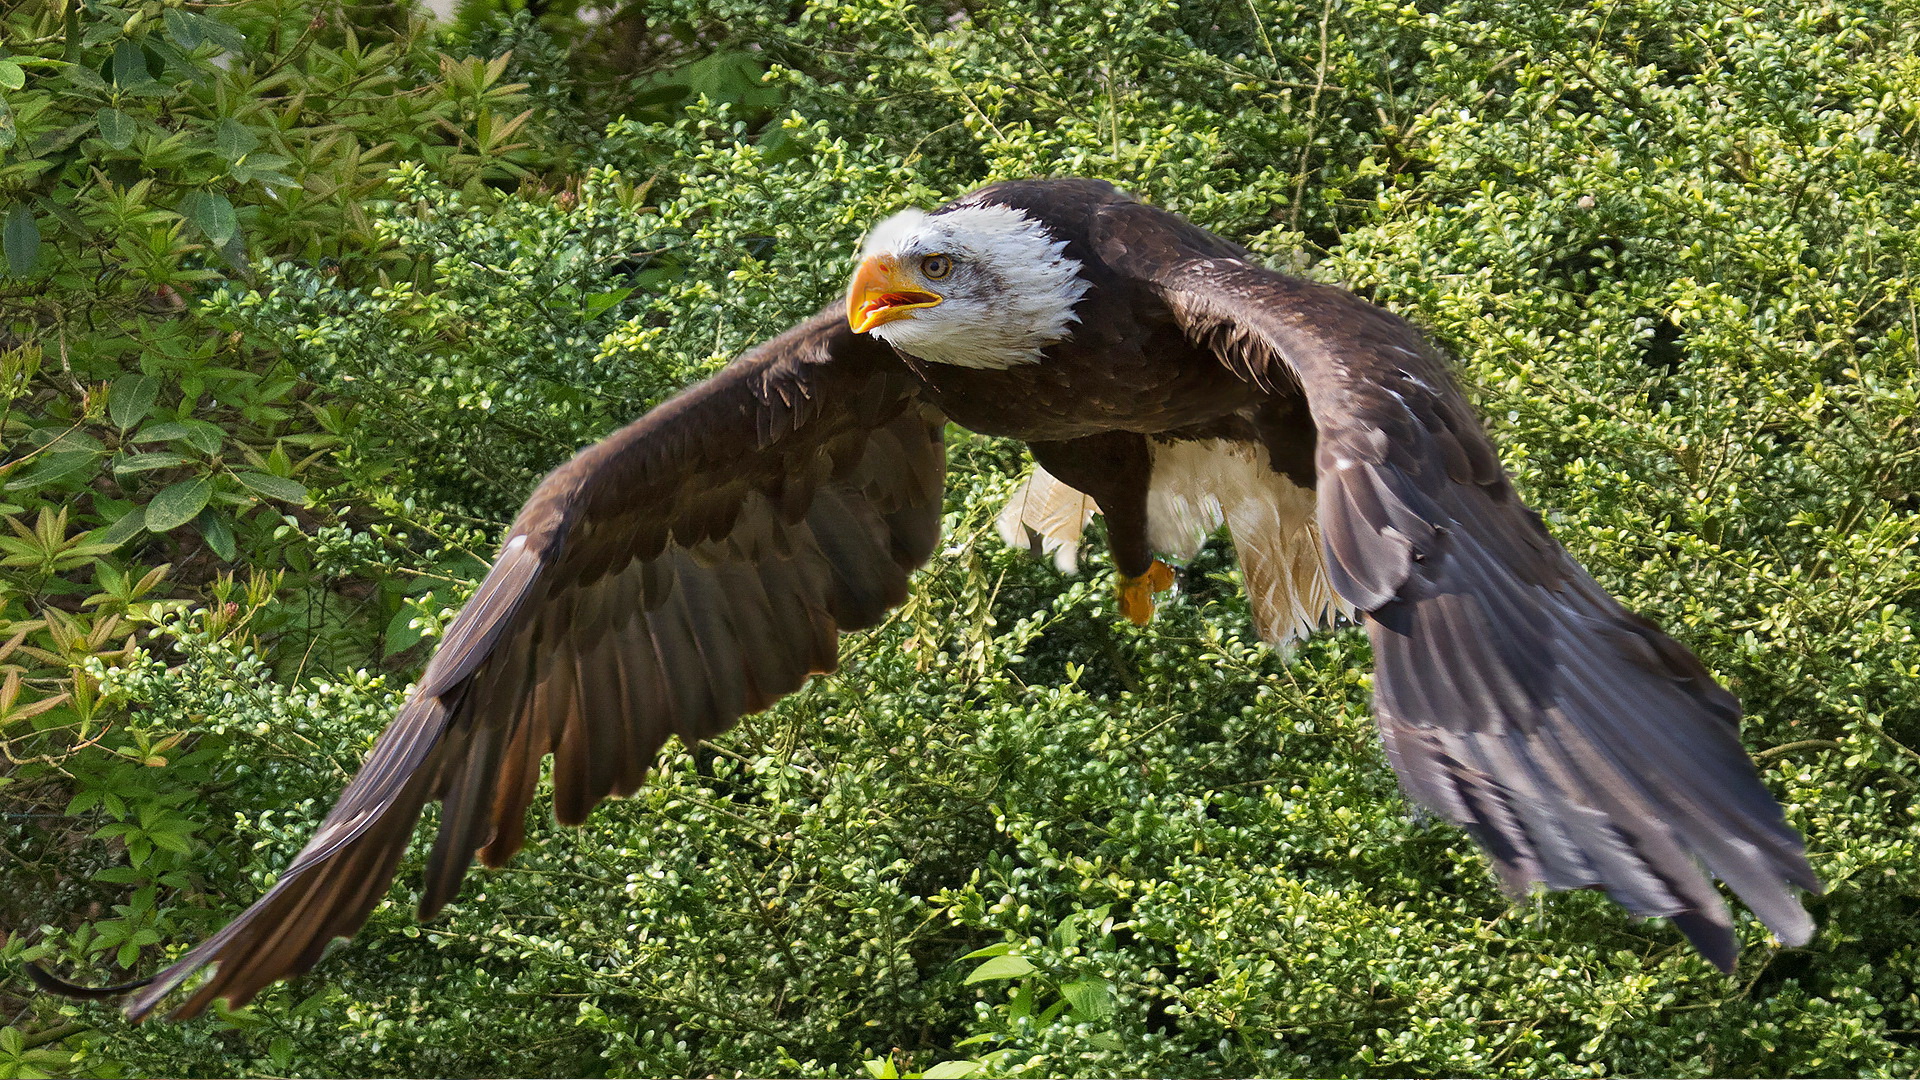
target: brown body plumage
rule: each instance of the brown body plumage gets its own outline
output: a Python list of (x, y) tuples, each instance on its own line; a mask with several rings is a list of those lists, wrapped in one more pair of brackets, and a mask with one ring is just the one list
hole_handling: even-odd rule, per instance
[[(1406, 322), (1346, 292), (1257, 267), (1241, 248), (1094, 180), (994, 184), (930, 215), (902, 215), (877, 229), (848, 302), (781, 335), (557, 469), (527, 501), (488, 576), (450, 629), (411, 697), (310, 843), (265, 898), (163, 972), (128, 1007), (141, 1017), (202, 966), (218, 967), (175, 1015), (195, 1015), (217, 996), (242, 1004), (271, 981), (310, 969), (330, 940), (356, 931), (384, 893), (425, 802), (445, 801), (419, 908), (427, 918), (453, 897), (473, 857), (496, 866), (517, 850), (543, 756), (554, 755), (555, 816), (576, 823), (604, 796), (632, 792), (667, 737), (706, 739), (835, 665), (837, 633), (877, 623), (938, 543), (945, 422), (1028, 441), (1048, 473), (1097, 502), (1136, 617), (1157, 568), (1153, 556), (1224, 520), (1234, 532), (1262, 631), (1280, 642), (1344, 612), (1358, 613), (1376, 646), (1376, 713), (1391, 761), (1409, 795), (1480, 840), (1507, 889), (1601, 887), (1636, 914), (1669, 916), (1714, 963), (1730, 968), (1736, 949), (1728, 913), (1700, 864), (1729, 883), (1783, 940), (1805, 942), (1812, 926), (1788, 885), (1818, 889), (1801, 847), (1737, 741), (1738, 704), (1683, 647), (1609, 598), (1525, 509), (1442, 361)], [(1081, 508), (1039, 517), (1077, 542)], [(945, 236), (956, 252), (922, 250)]]

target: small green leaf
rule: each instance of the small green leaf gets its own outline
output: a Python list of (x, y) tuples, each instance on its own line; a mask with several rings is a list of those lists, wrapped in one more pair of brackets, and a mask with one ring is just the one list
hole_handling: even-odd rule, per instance
[(145, 526), (155, 533), (167, 532), (194, 519), (207, 504), (212, 494), (213, 486), (210, 478), (203, 476), (174, 483), (160, 492), (145, 506)]
[(137, 132), (137, 124), (127, 113), (115, 108), (103, 108), (96, 115), (96, 122), (102, 138), (113, 150), (124, 150), (130, 146)]
[(1087, 978), (1064, 984), (1060, 988), (1063, 995), (1070, 1004), (1075, 1016), (1082, 1019), (1100, 1019), (1111, 1015), (1115, 1011), (1110, 986), (1103, 978)]
[(254, 471), (236, 471), (234, 475), (244, 485), (258, 493), (277, 500), (305, 505), (308, 495), (307, 489), (297, 481)]
[(223, 244), (235, 237), (238, 232), (239, 225), (234, 207), (225, 196), (215, 192), (195, 191), (183, 197), (177, 207), (179, 213), (198, 228), (216, 245)]
[(16, 63), (10, 60), (0, 59), (0, 89), (19, 90), (23, 88), (25, 83), (25, 77), (24, 70)]
[(0, 230), (0, 243), (10, 273), (17, 277), (24, 277), (31, 273), (37, 261), (41, 242), (41, 233), (26, 203), (14, 203), (7, 212), (4, 225)]
[(963, 960), (992, 956), (1004, 955), (1012, 950), (1013, 946), (1011, 942), (1002, 941), (970, 952), (959, 958)]
[(129, 374), (115, 381), (109, 392), (108, 410), (111, 421), (124, 432), (146, 418), (157, 398), (161, 382), (153, 376), (142, 374)]
[(631, 286), (606, 292), (586, 296), (586, 319), (591, 321), (626, 299), (635, 291)]
[(976, 1075), (983, 1067), (983, 1062), (962, 1059), (940, 1062), (926, 1069), (921, 1075), (928, 1080), (958, 1080)]
[(1026, 958), (1015, 955), (1000, 955), (988, 959), (973, 970), (964, 981), (964, 985), (971, 985), (979, 982), (1019, 978), (1033, 973), (1036, 969)]

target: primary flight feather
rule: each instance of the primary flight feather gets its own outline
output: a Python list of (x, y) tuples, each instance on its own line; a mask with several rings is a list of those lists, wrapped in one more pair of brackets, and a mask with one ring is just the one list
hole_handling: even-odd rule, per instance
[(1143, 623), (1172, 576), (1155, 555), (1189, 556), (1218, 525), (1230, 529), (1260, 633), (1280, 644), (1347, 614), (1366, 624), (1376, 652), (1375, 712), (1390, 760), (1409, 796), (1476, 837), (1507, 890), (1601, 888), (1635, 915), (1668, 917), (1714, 964), (1730, 970), (1738, 951), (1730, 917), (1709, 875), (1722, 878), (1783, 942), (1805, 943), (1814, 928), (1792, 888), (1819, 890), (1802, 845), (1738, 741), (1738, 704), (1685, 648), (1607, 596), (1522, 503), (1441, 359), (1406, 322), (1348, 292), (1263, 269), (1242, 248), (1095, 180), (996, 183), (931, 212), (907, 211), (874, 227), (844, 301), (769, 341), (557, 469), (533, 493), (409, 699), (309, 843), (264, 897), (133, 995), (127, 1011), (142, 1018), (203, 967), (215, 969), (173, 1014), (192, 1017), (218, 997), (239, 1006), (273, 981), (309, 970), (332, 939), (352, 935), (382, 898), (427, 801), (444, 803), (419, 905), (425, 919), (451, 900), (474, 857), (498, 866), (518, 849), (543, 757), (552, 754), (556, 818), (576, 824), (604, 797), (632, 793), (667, 737), (707, 739), (836, 665), (838, 634), (877, 623), (937, 546), (947, 422), (1028, 442), (1040, 470), (1000, 522), (1004, 536), (1069, 560), (1092, 508), (1105, 515), (1124, 614)]

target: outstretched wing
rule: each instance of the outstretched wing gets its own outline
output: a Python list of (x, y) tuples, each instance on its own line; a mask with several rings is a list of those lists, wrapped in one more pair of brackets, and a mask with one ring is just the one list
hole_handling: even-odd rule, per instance
[(632, 792), (669, 734), (689, 743), (715, 735), (837, 664), (837, 633), (872, 625), (907, 596), (907, 573), (927, 560), (938, 539), (944, 474), (941, 416), (918, 401), (904, 370), (887, 345), (850, 332), (844, 316), (831, 310), (769, 342), (573, 459), (542, 482), (518, 516), (491, 570), (450, 628), (419, 684), (317, 832), (270, 891), (233, 922), (164, 971), (127, 1006), (140, 1019), (197, 969), (217, 968), (174, 1015), (189, 1018), (220, 996), (238, 1007), (274, 980), (310, 970), (332, 938), (352, 935), (384, 896), (426, 801), (444, 801), (419, 905), (422, 919), (451, 900), (474, 856), (497, 867), (521, 846), (527, 809), (546, 754), (554, 754), (555, 815), (576, 824), (604, 797)]
[(1488, 852), (1508, 893), (1519, 896), (1535, 881), (1557, 889), (1599, 887), (1638, 916), (1668, 916), (1714, 964), (1730, 971), (1738, 952), (1728, 912), (1699, 863), (1724, 880), (1785, 943), (1808, 941), (1813, 924), (1787, 883), (1819, 891), (1800, 840), (1761, 781), (1738, 739), (1739, 706), (1688, 650), (1605, 594), (1520, 501), (1482, 429), (1436, 355), (1407, 322), (1342, 290), (1285, 276), (1248, 263), (1241, 251), (1167, 212), (1136, 203), (1103, 207), (1095, 226), (1095, 248), (1110, 267), (1156, 294), (1187, 337), (1268, 393), (1304, 396), (1316, 430), (1317, 506), (1329, 572), (1337, 593), (1364, 612), (1376, 655), (1375, 713), (1390, 759), (1410, 797), (1470, 832)]

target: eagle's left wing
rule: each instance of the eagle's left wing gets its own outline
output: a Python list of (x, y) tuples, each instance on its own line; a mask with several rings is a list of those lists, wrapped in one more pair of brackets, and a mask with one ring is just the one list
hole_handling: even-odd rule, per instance
[(1759, 778), (1738, 737), (1739, 705), (1686, 648), (1608, 596), (1522, 504), (1478, 421), (1435, 353), (1404, 320), (1343, 290), (1278, 274), (1247, 261), (1240, 250), (1164, 210), (1130, 202), (1103, 207), (1094, 223), (1093, 248), (1108, 266), (1163, 302), (1169, 319), (1238, 375), (1274, 395), (1304, 395), (1316, 432), (1317, 505), (1329, 574), (1338, 594), (1363, 612), (1376, 653), (1375, 714), (1390, 758), (1408, 795), (1471, 833), (1485, 847), (1510, 895), (1540, 881), (1555, 889), (1599, 887), (1637, 915), (1669, 917), (1710, 961), (1730, 971), (1738, 949), (1726, 909), (1698, 863), (1728, 883), (1782, 941), (1804, 944), (1814, 926), (1787, 884), (1819, 891), (1802, 843)]
[(215, 970), (173, 1015), (190, 1018), (218, 997), (240, 1007), (270, 982), (310, 970), (333, 938), (352, 935), (384, 897), (426, 803), (443, 804), (419, 904), (423, 919), (453, 898), (473, 858), (498, 867), (521, 846), (526, 815), (545, 757), (553, 757), (555, 814), (577, 824), (601, 798), (632, 792), (669, 736), (690, 744), (712, 736), (836, 666), (838, 633), (874, 625), (907, 595), (908, 574), (927, 560), (939, 538), (944, 480), (943, 417), (919, 398), (916, 385), (888, 345), (851, 331), (838, 305), (763, 345), (561, 466), (537, 488), (511, 528), (494, 565), (448, 630), (420, 682), (312, 838), (268, 892), (218, 933), (176, 960), (127, 1003), (130, 1016), (142, 1018), (203, 967)]

